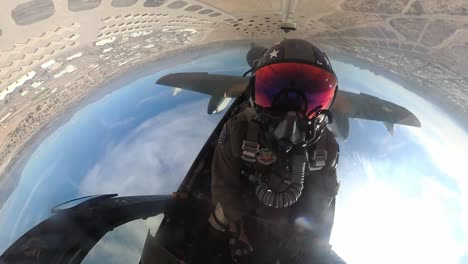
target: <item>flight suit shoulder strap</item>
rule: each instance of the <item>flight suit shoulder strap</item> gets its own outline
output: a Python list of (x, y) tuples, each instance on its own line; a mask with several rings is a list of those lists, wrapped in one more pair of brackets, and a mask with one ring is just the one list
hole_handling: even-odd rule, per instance
[(315, 145), (311, 152), (309, 152), (310, 170), (313, 171), (320, 170), (325, 167), (330, 167), (334, 168), (338, 162), (339, 148), (338, 144), (335, 138), (331, 132), (327, 130), (325, 130)]
[[(226, 130), (225, 135), (226, 140), (223, 142), (230, 146), (230, 148), (234, 157), (239, 158), (242, 156), (243, 149), (242, 148), (243, 142), (246, 138), (246, 132), (248, 128), (248, 124), (251, 119), (252, 114), (250, 113), (249, 109), (247, 109), (230, 117), (226, 122), (224, 126), (223, 130)], [(223, 135), (223, 133), (220, 134)]]
[(339, 145), (333, 133), (327, 129), (325, 132), (327, 136), (326, 144), (326, 148), (328, 152), (327, 165), (328, 166), (332, 168), (335, 168), (338, 162), (339, 156)]
[(251, 120), (247, 122), (247, 130), (246, 137), (243, 142), (242, 145), (242, 153), (241, 157), (243, 161), (247, 162), (252, 164), (256, 162), (256, 156), (259, 151), (260, 146), (258, 142), (259, 126), (256, 122), (255, 122)]
[(314, 146), (311, 152), (309, 152), (309, 169), (310, 171), (314, 171), (321, 170), (326, 164), (328, 156), (327, 145), (327, 137), (328, 137), (325, 132), (324, 134), (322, 134), (320, 138)]

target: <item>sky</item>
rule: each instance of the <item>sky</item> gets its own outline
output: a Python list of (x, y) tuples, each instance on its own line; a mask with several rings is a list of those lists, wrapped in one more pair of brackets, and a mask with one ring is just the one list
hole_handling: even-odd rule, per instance
[[(463, 176), (463, 166), (466, 161), (466, 132), (435, 106), (401, 86), (371, 72), (337, 61), (332, 61), (341, 89), (356, 92), (364, 92), (398, 104), (410, 110), (421, 120), (422, 128), (396, 126), (394, 136), (389, 134), (383, 124), (371, 121), (351, 120), (349, 139), (340, 142), (341, 153), (338, 174), (341, 182), (332, 240), (333, 249), (349, 263), (395, 263), (468, 263), (468, 235), (467, 181)], [(123, 195), (166, 194), (176, 189), (221, 115), (206, 115), (209, 97), (185, 90), (173, 97), (172, 89), (153, 84), (158, 77), (170, 72), (201, 71), (239, 75), (247, 70), (242, 48), (210, 55), (140, 79), (111, 93), (79, 110), (70, 120), (41, 143), (26, 164), (18, 186), (0, 211), (0, 226), (5, 227), (0, 229), (0, 252), (26, 231), (50, 215), (50, 208), (65, 201), (85, 195), (116, 193)], [(144, 220), (139, 220), (121, 227), (106, 235), (85, 259), (86, 264), (104, 259), (112, 259), (112, 263), (137, 262), (148, 228), (155, 231), (161, 216)]]
[(0, 211), (0, 226), (5, 227), (0, 229), (0, 252), (4, 251), (10, 244), (25, 232), (49, 216), (51, 208), (61, 203), (84, 195), (110, 193), (125, 195), (166, 194), (176, 190), (195, 157), (218, 122), (222, 115), (206, 115), (209, 96), (188, 91), (184, 91), (173, 97), (173, 88), (154, 85), (155, 81), (160, 77), (170, 72), (198, 70), (239, 75), (246, 70), (246, 64), (238, 49), (202, 58), (140, 79), (107, 95), (95, 102), (87, 105), (76, 113), (67, 123), (60, 127), (40, 144), (26, 164), (17, 187)]
[(357, 263), (372, 263), (378, 259), (378, 263), (467, 263), (468, 249), (467, 239), (468, 231), (468, 211), (467, 198), (468, 186), (463, 167), (467, 160), (466, 145), (468, 137), (465, 131), (434, 105), (395, 83), (382, 77), (348, 64), (332, 61), (335, 71), (340, 78), (341, 88), (345, 90), (364, 92), (398, 104), (408, 109), (418, 117), (423, 128), (396, 126), (394, 136), (388, 134), (383, 124), (360, 120), (351, 122), (350, 136), (346, 142), (341, 142), (341, 157), (338, 171), (341, 179), (341, 184), (332, 239), (332, 243), (336, 251), (345, 259)]

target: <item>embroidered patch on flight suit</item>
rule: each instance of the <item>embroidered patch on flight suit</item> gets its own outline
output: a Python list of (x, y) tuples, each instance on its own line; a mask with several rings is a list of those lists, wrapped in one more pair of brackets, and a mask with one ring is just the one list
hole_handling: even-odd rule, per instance
[(224, 144), (226, 142), (227, 138), (227, 132), (226, 125), (224, 125), (222, 130), (219, 136), (218, 140), (218, 144)]
[(275, 162), (276, 162), (276, 156), (273, 152), (268, 149), (264, 148), (263, 148), (261, 149), (260, 149), (256, 157), (257, 161), (258, 162), (264, 165), (269, 165)]

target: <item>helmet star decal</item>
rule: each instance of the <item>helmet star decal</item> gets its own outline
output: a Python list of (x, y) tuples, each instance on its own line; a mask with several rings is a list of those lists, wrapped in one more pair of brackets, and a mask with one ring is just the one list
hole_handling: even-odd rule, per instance
[(278, 51), (274, 49), (270, 54), (269, 52), (270, 58), (271, 60), (273, 57), (277, 58), (277, 56), (279, 52), (280, 51)]

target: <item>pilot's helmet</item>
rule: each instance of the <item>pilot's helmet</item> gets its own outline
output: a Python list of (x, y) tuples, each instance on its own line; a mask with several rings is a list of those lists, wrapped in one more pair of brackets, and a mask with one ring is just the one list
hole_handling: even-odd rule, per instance
[(253, 89), (251, 91), (251, 98), (257, 109), (272, 115), (280, 115), (292, 111), (301, 112), (308, 119), (313, 119), (320, 110), (328, 110), (332, 105), (337, 89), (337, 79), (330, 62), (325, 53), (315, 46), (305, 40), (297, 39), (286, 39), (267, 49), (255, 66), (254, 71)]

